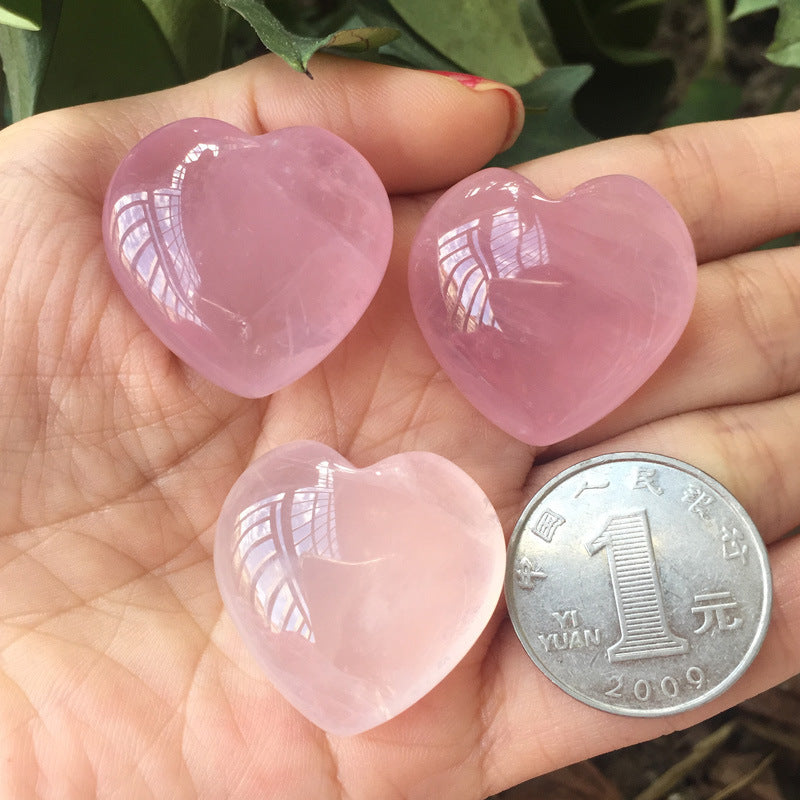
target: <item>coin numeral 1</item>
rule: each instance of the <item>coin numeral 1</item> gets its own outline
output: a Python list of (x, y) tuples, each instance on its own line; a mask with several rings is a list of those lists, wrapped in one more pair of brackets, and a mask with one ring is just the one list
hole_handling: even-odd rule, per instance
[(608, 561), (620, 624), (621, 638), (607, 650), (610, 662), (631, 660), (686, 653), (689, 648), (688, 641), (672, 633), (667, 624), (662, 591), (657, 570), (648, 518), (645, 509), (628, 514), (611, 517), (599, 535), (584, 544), (591, 557), (604, 548), (608, 547)]

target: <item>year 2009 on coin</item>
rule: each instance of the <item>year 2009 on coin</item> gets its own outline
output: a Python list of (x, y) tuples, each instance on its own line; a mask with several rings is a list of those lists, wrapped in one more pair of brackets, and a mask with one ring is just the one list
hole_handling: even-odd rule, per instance
[(643, 453), (615, 453), (581, 462), (556, 476), (535, 495), (520, 518), (509, 545), (505, 590), (510, 618), (526, 651), (546, 676), (571, 695), (592, 706), (614, 713), (637, 716), (657, 716), (685, 711), (717, 697), (738, 680), (758, 652), (767, 629), (771, 605), (771, 579), (765, 546), (745, 510), (722, 485), (689, 464), (662, 456)]

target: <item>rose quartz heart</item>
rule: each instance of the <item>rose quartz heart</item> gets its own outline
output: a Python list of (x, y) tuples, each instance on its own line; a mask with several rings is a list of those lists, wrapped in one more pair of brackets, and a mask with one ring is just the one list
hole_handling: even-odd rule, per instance
[(688, 321), (696, 290), (696, 258), (687, 228), (674, 208), (650, 186), (632, 177), (617, 174), (587, 181), (556, 202), (542, 195), (534, 185), (515, 172), (491, 168), (467, 178), (446, 192), (428, 212), (415, 238), (410, 255), (410, 293), (416, 317), (432, 352), (456, 385), (482, 414), (513, 436), (533, 445), (545, 445), (567, 438), (601, 419), (638, 389), (669, 354)]
[(254, 137), (218, 120), (189, 118), (166, 126), (145, 137), (123, 160), (112, 179), (105, 200), (103, 229), (108, 257), (117, 280), (136, 311), (168, 348), (211, 381), (242, 396), (265, 396), (297, 379), (319, 363), (350, 331), (370, 303), (385, 272), (392, 241), (392, 217), (386, 192), (374, 170), (358, 152), (332, 133), (312, 127), (289, 128)]
[(306, 717), (325, 730), (344, 736), (363, 732), (401, 713), (441, 681), (465, 655), (489, 621), (502, 587), (505, 557), (504, 537), (496, 513), (479, 487), (453, 463), (431, 453), (413, 452), (393, 456), (365, 469), (356, 469), (332, 449), (315, 442), (297, 442), (275, 449), (253, 463), (233, 486), (220, 514), (214, 551), (215, 570), (222, 598), (241, 635), (275, 687)]

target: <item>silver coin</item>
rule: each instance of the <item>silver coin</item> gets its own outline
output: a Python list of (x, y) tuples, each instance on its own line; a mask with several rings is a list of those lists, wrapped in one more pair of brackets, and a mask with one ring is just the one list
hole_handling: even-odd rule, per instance
[(510, 618), (525, 649), (544, 674), (573, 697), (602, 710), (632, 716), (660, 716), (692, 709), (723, 693), (743, 674), (760, 648), (768, 626), (771, 606), (771, 577), (765, 545), (745, 510), (722, 485), (692, 466), (670, 458), (644, 453), (615, 453), (587, 460), (560, 473), (534, 496), (520, 518), (509, 544), (505, 589)]

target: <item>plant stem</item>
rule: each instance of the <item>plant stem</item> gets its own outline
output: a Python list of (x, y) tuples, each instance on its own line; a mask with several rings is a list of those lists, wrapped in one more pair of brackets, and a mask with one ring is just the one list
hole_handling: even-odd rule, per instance
[(732, 735), (736, 728), (737, 724), (735, 720), (726, 723), (697, 743), (686, 757), (672, 766), (643, 791), (636, 796), (635, 800), (660, 800), (668, 795), (673, 788), (704, 761), (712, 756), (715, 751)]
[(725, 63), (726, 23), (726, 16), (724, 0), (705, 0), (708, 24), (708, 42), (704, 72), (716, 72), (723, 68)]
[(738, 792), (755, 781), (768, 766), (774, 761), (777, 756), (777, 750), (768, 755), (752, 770), (733, 783), (713, 795), (709, 800), (725, 800)]

